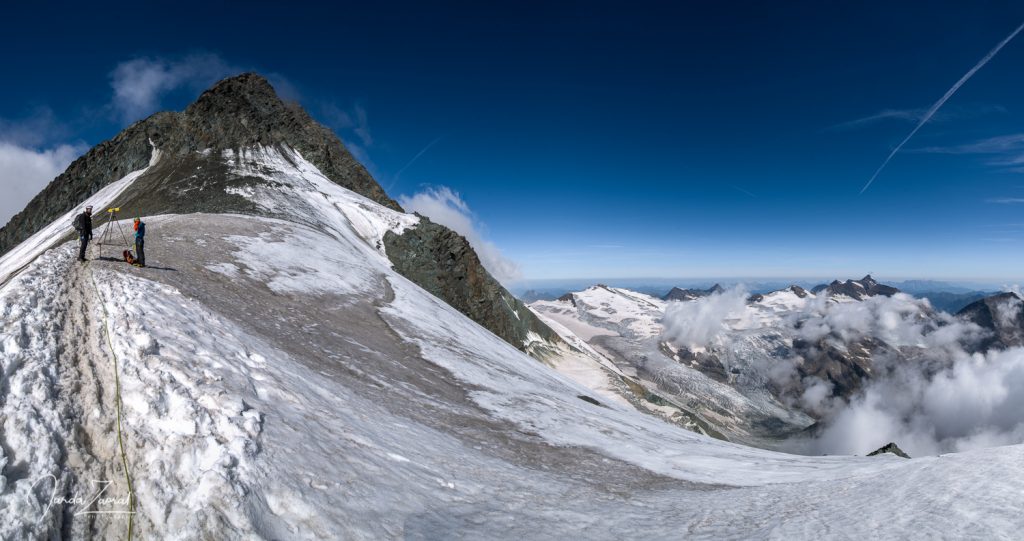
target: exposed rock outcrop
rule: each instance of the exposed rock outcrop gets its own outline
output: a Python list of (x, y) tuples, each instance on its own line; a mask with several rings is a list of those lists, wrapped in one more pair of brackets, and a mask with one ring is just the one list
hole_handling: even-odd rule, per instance
[(818, 294), (824, 292), (830, 296), (837, 295), (843, 295), (858, 300), (877, 295), (890, 296), (900, 292), (897, 288), (882, 284), (873, 279), (870, 274), (859, 280), (847, 280), (843, 282), (835, 280), (829, 284), (823, 284), (816, 286), (812, 289), (812, 293)]
[(982, 351), (993, 347), (1004, 348), (1019, 346), (1024, 346), (1024, 301), (1013, 292), (1005, 292), (980, 299), (970, 304), (957, 313), (958, 317), (974, 323), (991, 333), (978, 345)]
[(674, 287), (665, 295), (661, 298), (664, 300), (675, 301), (686, 301), (708, 296), (716, 293), (720, 293), (725, 290), (721, 285), (716, 283), (711, 287), (705, 290), (697, 289), (686, 289)]
[(399, 235), (389, 231), (384, 236), (385, 249), (396, 271), (433, 294), (519, 349), (527, 349), (531, 332), (553, 343), (562, 343), (561, 338), (543, 323), (522, 303), (497, 282), (484, 268), (466, 239), (449, 229), (424, 218), (421, 223)]
[(875, 456), (880, 455), (886, 453), (892, 454), (907, 459), (912, 458), (902, 450), (895, 444), (895, 443), (891, 442), (870, 453), (866, 456)]

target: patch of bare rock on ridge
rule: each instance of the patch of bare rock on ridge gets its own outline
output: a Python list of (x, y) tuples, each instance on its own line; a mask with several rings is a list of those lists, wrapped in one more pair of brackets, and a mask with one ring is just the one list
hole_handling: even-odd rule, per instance
[(895, 455), (907, 459), (912, 458), (902, 450), (895, 444), (895, 443), (891, 442), (870, 453), (866, 456), (875, 456), (887, 453)]

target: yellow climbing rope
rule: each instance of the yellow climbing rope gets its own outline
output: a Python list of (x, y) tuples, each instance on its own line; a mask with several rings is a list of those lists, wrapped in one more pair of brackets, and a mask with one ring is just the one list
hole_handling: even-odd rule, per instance
[(129, 472), (123, 441), (121, 426), (121, 413), (122, 409), (117, 356), (114, 349), (109, 329), (109, 316), (101, 293), (93, 273), (90, 268), (89, 274), (102, 308), (104, 319), (103, 330), (114, 364), (117, 430), (117, 435), (123, 469), (129, 493), (129, 515), (127, 537), (128, 541), (132, 540), (135, 509), (135, 503), (134, 492)]

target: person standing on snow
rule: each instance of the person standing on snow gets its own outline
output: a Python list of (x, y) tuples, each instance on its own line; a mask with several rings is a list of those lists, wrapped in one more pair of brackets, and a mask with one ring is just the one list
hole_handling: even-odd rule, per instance
[(140, 267), (145, 267), (144, 241), (145, 231), (145, 224), (139, 218), (135, 216), (133, 226), (135, 233), (135, 244), (136, 258), (133, 265)]
[(73, 225), (79, 236), (80, 245), (78, 261), (86, 261), (86, 252), (89, 241), (93, 238), (92, 229), (92, 224), (91, 220), (92, 206), (87, 206), (84, 211), (75, 218)]

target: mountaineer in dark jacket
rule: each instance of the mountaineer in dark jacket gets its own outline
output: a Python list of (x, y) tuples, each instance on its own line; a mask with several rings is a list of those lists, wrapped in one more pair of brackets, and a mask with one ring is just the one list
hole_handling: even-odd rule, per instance
[(145, 223), (141, 221), (139, 217), (135, 217), (133, 222), (133, 226), (135, 233), (135, 243), (136, 257), (134, 265), (140, 267), (145, 267), (144, 239), (145, 233)]
[(89, 241), (93, 238), (91, 219), (92, 206), (87, 206), (83, 212), (75, 217), (73, 225), (79, 236), (80, 245), (78, 261), (86, 261), (86, 252)]

